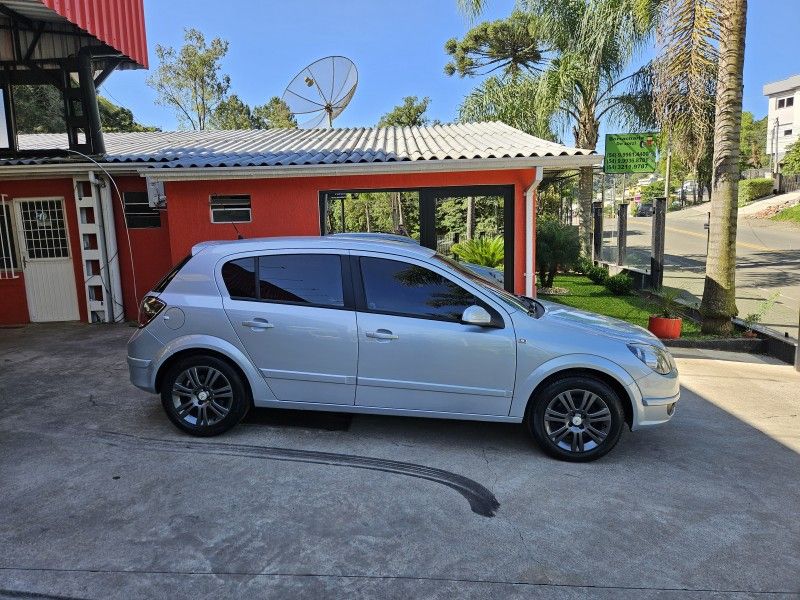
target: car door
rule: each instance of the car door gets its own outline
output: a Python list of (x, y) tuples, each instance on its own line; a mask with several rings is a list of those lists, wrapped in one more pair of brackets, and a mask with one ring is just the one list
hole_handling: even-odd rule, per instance
[(220, 266), (220, 277), (223, 282), (223, 305), (232, 325), (253, 362), (263, 375), (277, 399), (283, 401), (354, 405), (357, 363), (357, 339), (356, 318), (352, 303), (348, 257), (329, 252), (295, 250), (234, 257)]
[[(474, 287), (459, 280), (446, 270), (414, 259), (388, 255), (364, 254), (353, 258), (353, 275), (357, 307), (359, 354), (356, 405), (360, 406), (479, 415), (505, 415), (509, 413), (514, 384), (516, 364), (516, 342), (512, 323), (507, 313)], [(475, 304), (481, 305), (493, 314), (495, 326), (482, 327), (459, 322), (464, 309)]]

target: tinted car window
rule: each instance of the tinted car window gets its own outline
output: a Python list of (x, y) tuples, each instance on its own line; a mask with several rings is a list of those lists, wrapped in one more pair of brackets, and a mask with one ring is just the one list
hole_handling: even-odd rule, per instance
[(184, 258), (176, 265), (153, 287), (153, 292), (162, 293), (177, 274), (188, 262), (192, 258), (191, 254)]
[(463, 312), (467, 307), (477, 304), (485, 304), (472, 294), (446, 278), (432, 271), (416, 265), (385, 259), (362, 257), (360, 261), (367, 308), (374, 311), (392, 313), (429, 318), (460, 321)]
[(221, 270), (222, 277), (229, 294), (233, 298), (256, 299), (255, 271), (255, 257), (248, 257), (227, 262), (223, 266)]
[(342, 282), (341, 261), (339, 255), (324, 255), (299, 254), (295, 255), (277, 255), (259, 256), (258, 261), (258, 297), (262, 300), (299, 303), (332, 307), (344, 307), (344, 302)]

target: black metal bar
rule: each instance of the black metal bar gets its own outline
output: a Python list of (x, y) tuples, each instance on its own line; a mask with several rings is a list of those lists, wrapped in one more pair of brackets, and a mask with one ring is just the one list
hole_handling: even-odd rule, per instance
[(651, 248), (651, 287), (656, 290), (660, 289), (663, 284), (665, 236), (666, 197), (655, 197), (653, 203), (653, 214)]
[(627, 240), (627, 219), (630, 203), (620, 203), (618, 206), (618, 232), (617, 247), (618, 251), (617, 260), (617, 265), (624, 265), (626, 260)]
[(37, 46), (45, 27), (45, 23), (43, 22), (38, 25), (34, 37), (30, 43), (24, 57), (23, 56), (23, 61), (27, 61), (30, 60)]
[(83, 113), (87, 120), (86, 141), (92, 154), (106, 154), (105, 146), (102, 133), (102, 128), (94, 80), (92, 61), (92, 53), (90, 48), (83, 48), (78, 54), (79, 67), (78, 72), (83, 108)]
[(14, 21), (18, 21), (25, 24), (27, 26), (32, 28), (35, 27), (35, 21), (24, 15), (10, 8), (6, 5), (0, 3), (0, 12), (10, 18)]
[(110, 75), (123, 61), (120, 59), (116, 60), (108, 60), (105, 66), (101, 72), (94, 80), (94, 85), (97, 90), (102, 84)]
[(603, 212), (604, 206), (603, 202), (593, 202), (592, 210), (593, 214), (593, 260), (596, 261), (601, 260), (602, 256), (603, 228)]

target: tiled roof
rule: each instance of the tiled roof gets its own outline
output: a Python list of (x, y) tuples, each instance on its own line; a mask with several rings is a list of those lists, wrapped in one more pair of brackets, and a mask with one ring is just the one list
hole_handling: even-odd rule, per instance
[[(151, 166), (179, 168), (206, 167), (240, 167), (380, 163), (407, 161), (445, 161), (454, 160), (585, 156), (596, 154), (592, 151), (568, 147), (532, 136), (499, 122), (453, 124), (413, 127), (249, 130), (230, 131), (218, 130), (161, 132), (108, 133), (104, 135), (107, 152), (105, 163), (156, 163)], [(50, 148), (67, 148), (64, 134), (28, 134), (19, 136), (19, 149)], [(42, 163), (42, 158), (1, 161), (5, 164)]]

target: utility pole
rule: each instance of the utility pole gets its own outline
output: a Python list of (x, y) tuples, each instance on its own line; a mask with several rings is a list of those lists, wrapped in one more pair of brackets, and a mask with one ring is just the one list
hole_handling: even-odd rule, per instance
[(668, 204), (669, 203), (670, 193), (671, 165), (671, 146), (670, 137), (668, 134), (667, 141), (667, 154), (666, 159), (665, 178), (665, 182), (664, 195)]

